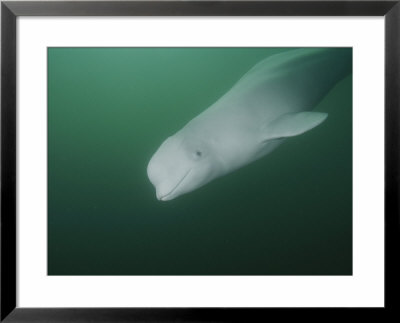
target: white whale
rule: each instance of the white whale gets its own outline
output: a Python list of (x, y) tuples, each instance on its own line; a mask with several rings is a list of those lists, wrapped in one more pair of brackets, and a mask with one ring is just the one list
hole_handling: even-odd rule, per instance
[(164, 141), (152, 157), (147, 168), (148, 177), (156, 189), (156, 195), (159, 200), (167, 201), (194, 190), (208, 183), (214, 179), (229, 173), (264, 156), (272, 151), (287, 138), (299, 135), (321, 124), (327, 117), (326, 113), (310, 111), (324, 98), (334, 85), (352, 72), (352, 50), (348, 48), (306, 48), (288, 51), (268, 57), (257, 64), (240, 79), (229, 91), (206, 110), (186, 124), (182, 129)]

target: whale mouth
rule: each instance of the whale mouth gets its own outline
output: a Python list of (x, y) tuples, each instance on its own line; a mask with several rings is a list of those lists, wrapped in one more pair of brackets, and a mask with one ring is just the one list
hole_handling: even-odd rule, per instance
[(163, 195), (157, 198), (162, 201), (167, 201), (172, 199), (172, 195), (185, 179), (189, 174), (191, 171), (191, 169), (186, 172), (186, 173), (172, 189), (168, 193)]

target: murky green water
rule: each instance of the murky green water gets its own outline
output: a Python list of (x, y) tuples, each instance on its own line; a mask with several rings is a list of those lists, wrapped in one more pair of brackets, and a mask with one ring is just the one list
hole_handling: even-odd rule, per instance
[(352, 275), (352, 77), (347, 77), (336, 86), (315, 110), (329, 112), (329, 118), (321, 125), (302, 135), (288, 140), (270, 155), (231, 174), (216, 180), (198, 190), (168, 202), (157, 201), (153, 187), (147, 178), (146, 169), (148, 161), (163, 140), (205, 109), (228, 90), (242, 75), (263, 58), (289, 49), (277, 48), (49, 48), (48, 56), (48, 274), (54, 275)]

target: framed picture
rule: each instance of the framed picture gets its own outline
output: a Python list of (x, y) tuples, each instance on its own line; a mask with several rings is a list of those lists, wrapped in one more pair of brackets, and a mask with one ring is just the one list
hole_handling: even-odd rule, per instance
[(399, 26), (400, 4), (396, 1), (138, 1), (44, 2), (2, 1), (1, 164), (1, 322), (49, 321), (53, 322), (220, 321), (252, 321), (273, 311), (292, 313), (323, 309), (334, 315), (344, 309), (362, 310), (367, 315), (385, 315), (396, 310), (399, 234), (398, 192)]

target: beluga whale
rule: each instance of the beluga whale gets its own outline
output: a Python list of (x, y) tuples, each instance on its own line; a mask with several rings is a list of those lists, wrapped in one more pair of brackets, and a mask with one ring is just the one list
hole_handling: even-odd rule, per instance
[(327, 113), (312, 111), (337, 83), (352, 73), (352, 48), (304, 48), (293, 49), (267, 57), (255, 65), (237, 81), (230, 90), (204, 111), (190, 121), (181, 129), (164, 141), (156, 151), (148, 163), (147, 172), (150, 182), (155, 186), (157, 199), (163, 201), (168, 201), (195, 190), (217, 178), (232, 172), (270, 153), (288, 138), (300, 135), (320, 125), (328, 117)]

